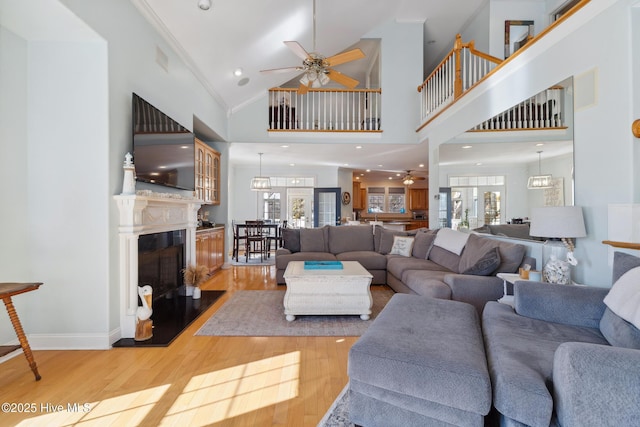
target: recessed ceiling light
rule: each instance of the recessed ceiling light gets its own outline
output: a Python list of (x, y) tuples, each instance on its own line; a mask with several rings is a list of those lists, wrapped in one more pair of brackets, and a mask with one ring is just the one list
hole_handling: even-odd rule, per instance
[(536, 147), (539, 147), (544, 146), (544, 143), (538, 143), (537, 142)]
[(359, 145), (354, 148), (358, 149), (362, 149), (362, 146)]
[(279, 147), (284, 148), (289, 148), (289, 145), (282, 145)]
[(474, 165), (478, 166), (483, 165), (481, 164), (483, 163), (479, 162)]
[(356, 176), (356, 178), (354, 179), (359, 180), (360, 178), (360, 176)]
[(390, 177), (387, 178), (390, 180), (392, 180), (394, 178), (390, 176)]
[(371, 172), (371, 169), (366, 169), (366, 172)]
[(210, 9), (211, 7), (211, 0), (199, 0), (198, 2), (198, 6), (200, 9), (205, 11)]
[(461, 147), (461, 148), (465, 149), (469, 149), (473, 147), (470, 145), (466, 145)]
[(344, 163), (343, 166), (349, 166), (349, 164), (348, 163)]
[(291, 163), (289, 164), (291, 167), (295, 166), (295, 163)]
[(419, 164), (419, 167), (422, 168), (426, 165), (423, 164)]
[(184, 145), (179, 148), (186, 149), (191, 148), (191, 146)]
[(384, 165), (381, 164), (377, 165), (377, 167), (384, 167), (382, 166)]
[(168, 166), (162, 165), (157, 167), (160, 169), (166, 169), (167, 167)]
[(240, 75), (241, 77), (243, 73), (243, 69), (241, 68), (236, 68), (233, 72), (234, 76), (239, 77)]

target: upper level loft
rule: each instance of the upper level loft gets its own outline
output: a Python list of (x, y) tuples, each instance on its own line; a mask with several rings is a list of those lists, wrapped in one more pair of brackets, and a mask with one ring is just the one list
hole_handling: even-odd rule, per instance
[[(301, 88), (273, 88), (269, 90), (269, 132), (323, 132), (382, 133), (384, 126), (382, 103), (382, 89), (345, 89), (314, 87), (310, 84)], [(505, 21), (505, 60), (475, 49), (474, 40), (464, 43), (458, 33), (452, 49), (417, 89), (419, 100), (416, 104), (418, 120), (418, 131), (426, 126), (440, 114), (471, 91), (479, 84), (533, 44), (589, 0), (573, 0), (566, 10), (554, 17), (556, 21), (534, 36), (533, 21)], [(538, 131), (567, 129), (567, 108), (563, 86), (552, 86), (485, 120), (468, 130), (474, 132), (519, 131)], [(509, 26), (522, 27), (527, 31), (512, 31), (512, 44), (509, 40)], [(514, 49), (511, 53), (506, 49)]]

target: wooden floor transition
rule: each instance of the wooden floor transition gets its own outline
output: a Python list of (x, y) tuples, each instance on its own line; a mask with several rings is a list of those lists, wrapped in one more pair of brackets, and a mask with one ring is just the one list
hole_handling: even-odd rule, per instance
[(33, 351), (43, 380), (36, 382), (23, 354), (0, 364), (0, 403), (10, 403), (10, 407), (3, 406), (0, 418), (2, 426), (33, 425), (51, 426), (96, 425), (133, 426), (261, 426), (278, 425), (315, 427), (348, 381), (346, 372), (348, 351), (358, 337), (194, 337), (195, 332), (236, 290), (275, 289), (275, 266), (244, 266), (216, 273), (202, 288), (228, 290), (212, 307), (185, 330), (168, 348), (118, 348), (102, 351)]

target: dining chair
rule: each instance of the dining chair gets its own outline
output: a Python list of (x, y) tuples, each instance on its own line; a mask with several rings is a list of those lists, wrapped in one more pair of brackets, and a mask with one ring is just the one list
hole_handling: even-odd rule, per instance
[(244, 239), (244, 237), (240, 235), (240, 233), (237, 221), (233, 220), (232, 220), (233, 242), (232, 259), (235, 259), (236, 262), (238, 262), (240, 246), (240, 242)]
[(266, 252), (266, 237), (264, 233), (264, 221), (258, 220), (249, 220), (245, 222), (245, 234), (244, 238), (245, 242), (245, 250), (246, 262), (248, 262), (251, 254), (259, 253), (262, 262), (265, 258)]

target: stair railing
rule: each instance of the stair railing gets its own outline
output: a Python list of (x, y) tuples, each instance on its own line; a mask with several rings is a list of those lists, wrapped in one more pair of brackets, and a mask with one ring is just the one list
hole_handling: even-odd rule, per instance
[(477, 83), (483, 77), (500, 64), (503, 60), (476, 50), (474, 40), (463, 44), (461, 34), (457, 34), (453, 48), (427, 78), (417, 89), (421, 96), (421, 122), (425, 122), (444, 108), (453, 102)]

